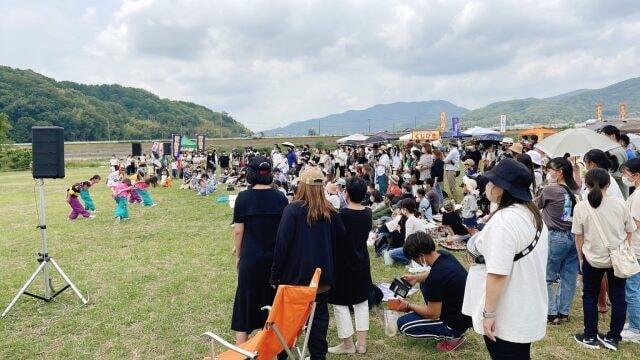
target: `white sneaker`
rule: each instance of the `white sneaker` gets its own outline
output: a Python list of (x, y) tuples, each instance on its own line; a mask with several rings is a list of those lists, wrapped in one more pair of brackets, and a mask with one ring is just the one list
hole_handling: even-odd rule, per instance
[(384, 250), (383, 252), (383, 256), (384, 264), (388, 266), (389, 266), (393, 265), (395, 261), (393, 259), (390, 255), (389, 252), (389, 250)]
[(622, 341), (625, 342), (629, 342), (640, 343), (640, 333), (634, 331), (630, 329), (626, 329), (621, 332)]
[(154, 204), (150, 205), (150, 207), (154, 207), (158, 205), (157, 203), (152, 203)]
[(343, 343), (342, 343), (338, 345), (330, 348), (328, 348), (328, 352), (332, 354), (355, 354), (356, 350), (356, 346), (349, 347), (345, 347)]
[(87, 218), (90, 220), (94, 219), (96, 217), (93, 215), (91, 215)]

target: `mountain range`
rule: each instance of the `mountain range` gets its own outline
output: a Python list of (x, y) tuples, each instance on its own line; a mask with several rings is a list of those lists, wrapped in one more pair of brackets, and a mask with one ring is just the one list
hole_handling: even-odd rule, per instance
[(450, 119), (454, 116), (462, 117), (462, 128), (474, 126), (494, 127), (499, 125), (499, 116), (506, 113), (508, 125), (525, 124), (556, 124), (579, 123), (595, 117), (595, 103), (603, 104), (603, 118), (618, 117), (618, 104), (622, 102), (626, 103), (628, 117), (637, 117), (640, 109), (640, 78), (631, 78), (600, 89), (581, 89), (545, 98), (528, 98), (496, 102), (471, 111), (446, 101), (399, 102), (390, 104), (378, 105), (362, 110), (352, 110), (319, 118), (295, 122), (286, 126), (263, 132), (269, 135), (306, 135), (312, 131), (317, 134), (319, 122), (321, 134), (332, 134), (365, 133), (369, 132), (369, 119), (371, 119), (371, 132), (383, 130), (401, 130), (407, 128), (436, 128), (439, 124), (439, 111), (445, 111), (447, 116), (447, 125), (451, 123)]
[(193, 136), (198, 133), (214, 137), (246, 136), (252, 132), (225, 112), (215, 112), (203, 106), (188, 102), (162, 99), (146, 90), (115, 85), (85, 85), (67, 81), (59, 82), (30, 70), (15, 69), (0, 65), (0, 114), (4, 113), (8, 118), (11, 128), (8, 139), (15, 142), (31, 142), (31, 127), (35, 125), (52, 125), (65, 127), (65, 140), (81, 141), (135, 139), (167, 139), (173, 132)]

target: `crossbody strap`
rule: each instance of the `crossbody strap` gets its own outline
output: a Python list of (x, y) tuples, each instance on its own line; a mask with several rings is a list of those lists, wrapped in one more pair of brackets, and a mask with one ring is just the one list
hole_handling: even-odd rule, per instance
[(590, 205), (591, 204), (587, 204), (587, 207), (590, 214), (593, 218), (593, 220), (600, 236), (601, 240), (604, 244), (607, 249), (611, 249), (608, 241), (607, 240), (603, 230), (600, 223), (599, 219), (596, 214), (594, 210)]
[(543, 227), (541, 224), (536, 230), (536, 233), (533, 241), (523, 250), (518, 253), (514, 256), (514, 262), (517, 261), (525, 256), (531, 252), (536, 246), (539, 241), (539, 240)]

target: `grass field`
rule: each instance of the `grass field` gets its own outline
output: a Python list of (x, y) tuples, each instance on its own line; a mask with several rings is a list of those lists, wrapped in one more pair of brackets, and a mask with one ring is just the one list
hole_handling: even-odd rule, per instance
[[(100, 211), (95, 220), (66, 221), (68, 206), (65, 201), (65, 189), (71, 183), (98, 173), (105, 177), (107, 168), (68, 169), (67, 179), (46, 181), (47, 205), (46, 210), (50, 252), (90, 301), (84, 307), (70, 290), (47, 304), (23, 296), (6, 318), (0, 320), (0, 359), (95, 359), (198, 359), (206, 354), (207, 348), (199, 335), (207, 330), (216, 330), (231, 340), (233, 335), (229, 328), (236, 278), (232, 249), (231, 210), (226, 204), (217, 204), (214, 197), (202, 198), (178, 189), (152, 189), (152, 194), (159, 206), (152, 208), (131, 207), (131, 221), (116, 225), (112, 218), (113, 203), (105, 184), (100, 184), (91, 191)], [(40, 245), (34, 196), (34, 184), (29, 172), (0, 173), (0, 251), (0, 308), (4, 308), (37, 265), (35, 258)], [(367, 359), (430, 359), (435, 358), (480, 359), (488, 357), (481, 338), (469, 331), (468, 342), (453, 354), (437, 354), (433, 342), (412, 340), (399, 336), (388, 338), (382, 328), (383, 311), (379, 308), (372, 311)], [(640, 355), (640, 345), (624, 343), (619, 352), (589, 351), (578, 346), (570, 336), (582, 328), (579, 289), (569, 324), (550, 328), (544, 341), (534, 344), (533, 357), (539, 359), (637, 359)], [(371, 258), (374, 282), (389, 281), (404, 270), (399, 267), (385, 267), (380, 259)], [(333, 320), (329, 332), (330, 345), (337, 342)], [(38, 279), (31, 291), (38, 293), (43, 286)], [(54, 287), (61, 288), (62, 280), (54, 275)], [(609, 320), (606, 316), (601, 322), (602, 329)], [(419, 295), (413, 295), (413, 302), (422, 299)]]

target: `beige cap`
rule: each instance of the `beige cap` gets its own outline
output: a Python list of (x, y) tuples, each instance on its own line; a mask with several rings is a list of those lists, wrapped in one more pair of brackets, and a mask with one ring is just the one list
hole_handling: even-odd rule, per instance
[(330, 183), (326, 185), (326, 189), (327, 193), (332, 194), (337, 194), (337, 185), (332, 183)]
[(513, 144), (510, 149), (511, 149), (512, 152), (516, 154), (522, 154), (523, 150), (523, 145), (519, 142), (517, 142)]
[(319, 167), (309, 167), (303, 171), (300, 176), (300, 181), (306, 185), (317, 186), (322, 186), (324, 179), (324, 175), (322, 171)]
[(467, 159), (462, 163), (465, 165), (471, 166), (475, 166), (475, 161), (472, 159)]

